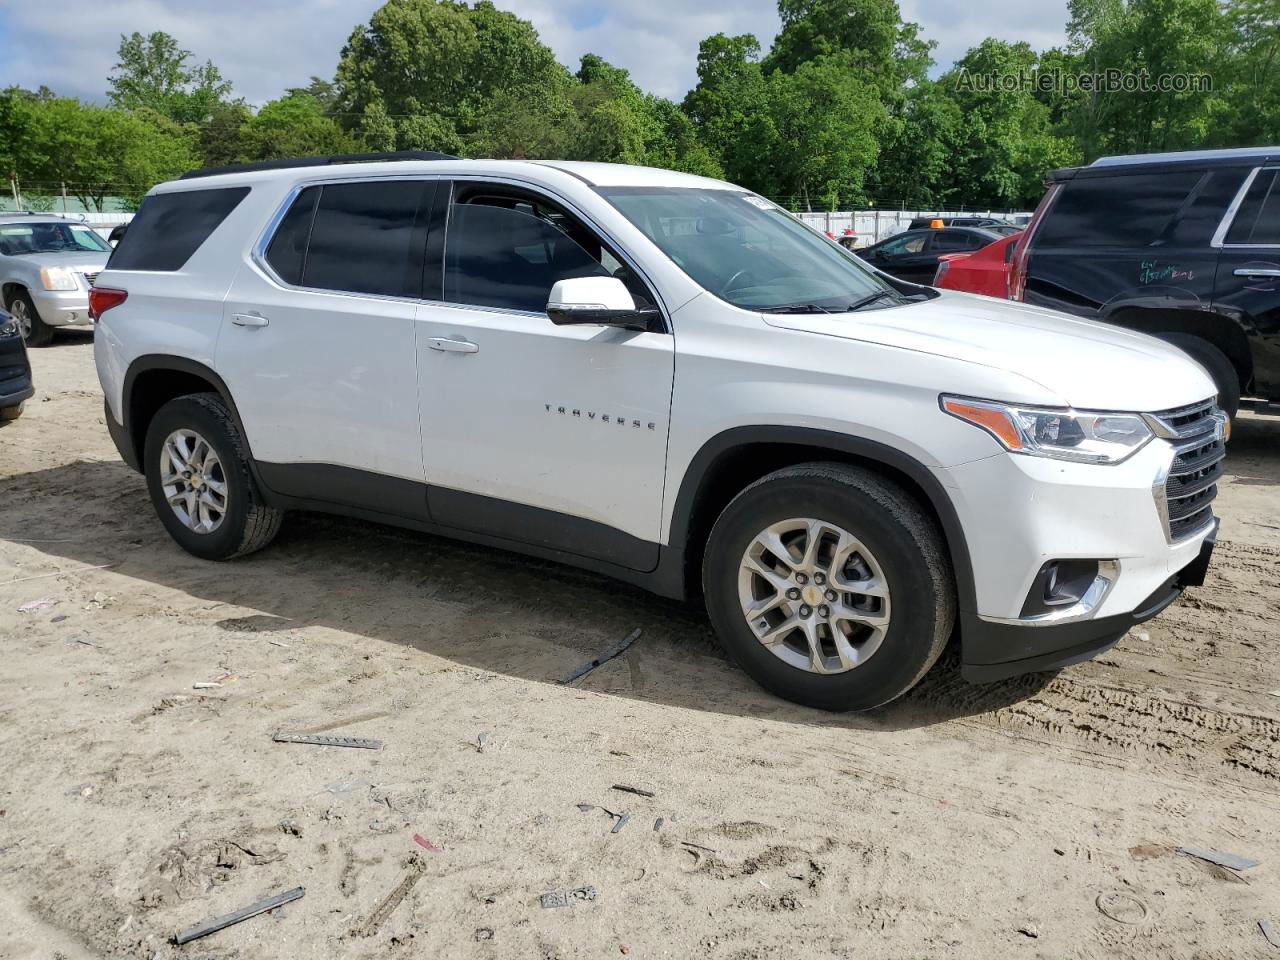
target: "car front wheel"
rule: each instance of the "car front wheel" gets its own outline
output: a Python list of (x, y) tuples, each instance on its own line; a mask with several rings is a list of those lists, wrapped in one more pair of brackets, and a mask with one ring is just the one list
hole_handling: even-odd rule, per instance
[(775, 471), (743, 490), (725, 509), (713, 527), (704, 558), (703, 580), (708, 612), (724, 647), (759, 684), (777, 695), (805, 705), (830, 710), (870, 709), (894, 699), (913, 687), (938, 658), (953, 628), (956, 607), (954, 579), (938, 524), (903, 488), (865, 469), (836, 463), (811, 463)]

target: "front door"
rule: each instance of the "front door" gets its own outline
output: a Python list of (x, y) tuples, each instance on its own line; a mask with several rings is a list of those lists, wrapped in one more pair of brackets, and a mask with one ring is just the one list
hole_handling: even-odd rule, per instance
[(1214, 292), (1214, 307), (1218, 313), (1233, 318), (1250, 334), (1253, 353), (1254, 393), (1267, 400), (1280, 402), (1280, 168), (1263, 168), (1256, 173), (1228, 229), (1222, 238)]
[(571, 211), (536, 192), (476, 181), (457, 181), (449, 201), (440, 297), (419, 306), (417, 332), (423, 453), (432, 521), (443, 525), (529, 543), (638, 570), (656, 567), (674, 357), (673, 338), (663, 325), (645, 333), (601, 326), (556, 326), (544, 309), (553, 283), (566, 277), (615, 275), (624, 281), (637, 299), (655, 301), (651, 291), (610, 245)]
[(214, 366), (230, 388), (264, 482), (278, 493), (310, 499), (331, 500), (419, 517), (426, 516), (418, 417), (414, 319), (421, 282), (425, 217), (434, 180), (369, 180), (309, 186), (298, 194), (261, 257), (239, 270), (226, 299)]

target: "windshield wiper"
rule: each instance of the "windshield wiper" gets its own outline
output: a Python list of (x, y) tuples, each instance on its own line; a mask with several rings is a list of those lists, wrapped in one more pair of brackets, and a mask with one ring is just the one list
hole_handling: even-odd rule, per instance
[(848, 305), (845, 309), (850, 312), (855, 311), (887, 297), (893, 296), (897, 296), (896, 291), (890, 290), (882, 290), (866, 296)]
[(815, 303), (795, 303), (776, 306), (760, 308), (760, 312), (764, 313), (785, 314), (807, 314), (816, 313), (829, 314), (837, 311), (826, 309)]

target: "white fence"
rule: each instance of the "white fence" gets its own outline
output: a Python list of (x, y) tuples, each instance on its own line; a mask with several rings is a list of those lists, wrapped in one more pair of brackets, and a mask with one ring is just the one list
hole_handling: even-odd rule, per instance
[(1001, 219), (1011, 219), (1018, 216), (1029, 216), (1030, 213), (970, 210), (965, 211), (905, 210), (864, 210), (860, 211), (826, 212), (802, 212), (796, 214), (803, 222), (820, 231), (829, 232), (838, 238), (851, 229), (857, 238), (855, 245), (861, 247), (877, 242), (907, 229), (912, 220), (919, 217), (991, 217)]

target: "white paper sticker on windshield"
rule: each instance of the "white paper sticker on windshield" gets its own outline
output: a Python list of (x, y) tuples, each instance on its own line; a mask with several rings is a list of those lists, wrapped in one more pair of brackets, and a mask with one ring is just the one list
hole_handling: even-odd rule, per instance
[(776, 209), (776, 205), (761, 197), (753, 195), (745, 195), (744, 199), (749, 203), (758, 208), (764, 210), (772, 210)]

